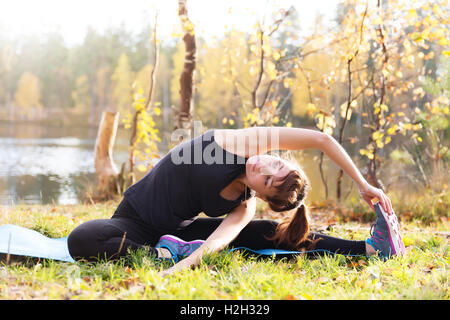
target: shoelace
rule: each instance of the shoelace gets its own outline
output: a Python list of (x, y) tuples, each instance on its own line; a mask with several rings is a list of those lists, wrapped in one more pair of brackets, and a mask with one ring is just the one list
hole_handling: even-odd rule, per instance
[(378, 241), (384, 242), (385, 240), (384, 238), (380, 236), (381, 231), (380, 233), (377, 228), (376, 232), (377, 230), (379, 233), (374, 235), (373, 230), (374, 232), (374, 226), (375, 228), (376, 224), (375, 222), (373, 225), (372, 223), (370, 230), (370, 234), (372, 238), (375, 242), (376, 243), (378, 243)]
[(191, 253), (190, 250), (191, 252), (191, 245), (188, 243), (184, 244), (181, 248), (180, 253), (181, 251), (182, 255), (187, 255)]

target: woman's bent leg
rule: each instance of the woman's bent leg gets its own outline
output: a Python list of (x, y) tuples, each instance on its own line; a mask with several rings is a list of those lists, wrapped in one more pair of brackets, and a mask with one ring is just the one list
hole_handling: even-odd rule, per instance
[(74, 259), (84, 259), (88, 260), (103, 259), (114, 259), (127, 254), (128, 249), (135, 250), (143, 248), (156, 255), (156, 250), (145, 245), (154, 245), (159, 235), (155, 235), (154, 239), (149, 238), (147, 235), (143, 235), (139, 225), (133, 220), (122, 218), (114, 218), (112, 219), (101, 219), (89, 221), (82, 224), (76, 228), (69, 234), (68, 241), (68, 246), (69, 252)]
[(304, 244), (305, 250), (320, 250), (321, 252), (325, 252), (346, 255), (366, 255), (366, 245), (364, 240), (351, 240), (343, 239), (335, 237), (318, 233), (311, 232), (308, 236), (308, 240)]
[[(275, 233), (278, 223), (271, 220), (254, 220), (246, 226), (232, 243), (232, 247), (245, 247), (256, 250), (263, 249), (281, 249), (298, 251), (298, 249), (281, 244), (277, 244), (271, 239)], [(306, 241), (300, 245), (302, 249), (308, 250), (315, 250), (318, 252), (325, 252), (342, 254), (347, 255), (363, 255), (366, 253), (365, 246), (365, 241), (358, 241), (342, 239), (314, 232), (310, 232)]]
[(77, 227), (69, 234), (68, 241), (69, 252), (74, 259), (79, 258), (89, 260), (101, 259), (105, 258), (110, 259), (114, 259), (127, 254), (128, 249), (135, 250), (143, 248), (153, 254), (157, 254), (156, 250), (152, 248), (156, 243), (161, 235), (140, 219), (139, 215), (127, 201), (123, 199), (115, 211), (111, 219), (99, 219), (86, 222)]

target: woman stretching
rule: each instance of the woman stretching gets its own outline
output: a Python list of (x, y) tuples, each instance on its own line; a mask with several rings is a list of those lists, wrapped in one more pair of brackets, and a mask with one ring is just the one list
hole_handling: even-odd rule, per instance
[[(178, 260), (178, 256), (188, 256), (164, 272), (169, 273), (199, 264), (204, 254), (216, 252), (227, 247), (245, 247), (255, 250), (272, 248), (290, 250), (313, 249), (342, 254), (361, 255), (381, 254), (385, 257), (402, 253), (401, 238), (389, 198), (379, 189), (368, 184), (343, 148), (329, 135), (309, 129), (274, 127), (254, 127), (245, 129), (212, 129), (193, 139), (180, 144), (159, 161), (149, 173), (125, 192), (124, 197), (111, 219), (101, 219), (85, 222), (71, 232), (68, 239), (69, 251), (73, 258), (88, 260), (102, 258), (112, 259), (127, 254), (127, 250), (144, 249), (157, 257)], [(378, 198), (382, 207), (389, 216), (378, 215), (372, 235), (365, 241), (345, 240), (309, 231), (307, 209), (304, 202), (309, 186), (307, 178), (298, 164), (265, 153), (275, 150), (298, 150), (317, 149), (323, 152), (347, 173), (358, 186), (362, 198), (374, 209), (371, 199)], [(274, 212), (295, 211), (290, 219), (279, 224), (271, 220), (252, 220), (256, 207), (256, 197), (263, 199)], [(197, 218), (202, 211), (209, 218)]]

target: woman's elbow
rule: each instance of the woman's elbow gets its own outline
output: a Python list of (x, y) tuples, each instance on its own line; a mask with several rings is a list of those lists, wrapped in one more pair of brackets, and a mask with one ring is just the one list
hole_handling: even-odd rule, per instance
[(317, 140), (317, 145), (318, 145), (320, 150), (326, 149), (329, 145), (335, 142), (335, 140), (332, 136), (322, 132), (318, 135)]

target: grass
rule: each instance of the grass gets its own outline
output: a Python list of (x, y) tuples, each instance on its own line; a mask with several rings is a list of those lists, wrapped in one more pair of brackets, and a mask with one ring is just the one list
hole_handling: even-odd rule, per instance
[[(72, 263), (35, 259), (0, 264), (0, 299), (162, 299), (166, 300), (189, 299), (306, 299), (432, 299), (449, 300), (448, 245), (448, 219), (439, 219), (427, 224), (420, 220), (402, 218), (402, 213), (397, 210), (401, 220), (404, 240), (407, 247), (407, 255), (383, 261), (376, 257), (350, 257), (325, 255), (315, 259), (299, 256), (292, 259), (260, 259), (237, 252), (230, 253), (222, 252), (206, 257), (198, 268), (163, 278), (159, 275), (159, 271), (169, 267), (170, 263), (157, 260), (139, 251), (131, 253), (126, 257), (114, 262), (104, 261), (93, 263)], [(60, 206), (56, 205), (2, 207), (0, 213), (0, 225), (8, 223), (19, 225), (39, 231), (50, 237), (66, 237), (71, 230), (84, 221), (110, 217), (118, 203), (108, 202), (94, 205)], [(311, 214), (314, 218), (312, 228), (334, 236), (356, 240), (368, 238), (370, 224), (362, 221), (352, 221), (329, 209), (313, 207)], [(266, 216), (270, 213), (260, 212), (259, 216)]]

